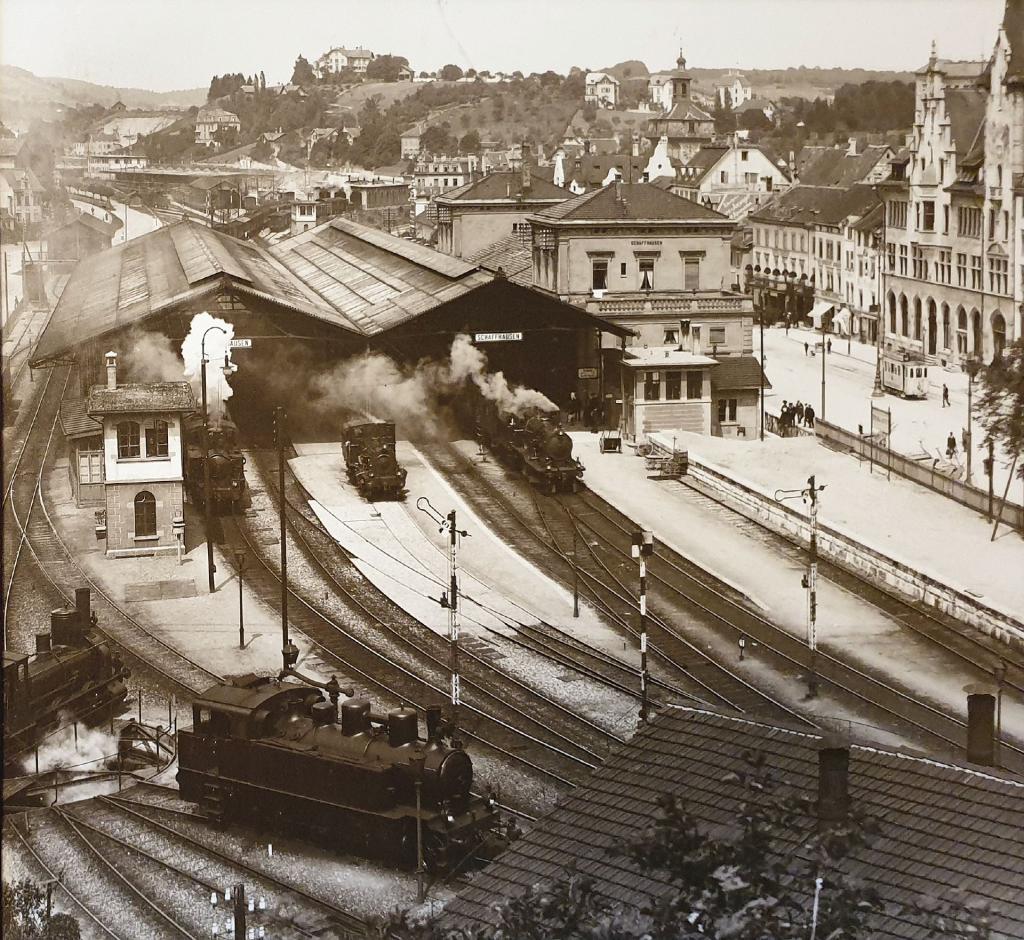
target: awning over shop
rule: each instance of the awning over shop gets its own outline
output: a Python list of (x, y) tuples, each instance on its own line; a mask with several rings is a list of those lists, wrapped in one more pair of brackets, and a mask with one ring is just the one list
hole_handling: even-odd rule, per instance
[(835, 331), (843, 335), (851, 335), (851, 311), (845, 306), (841, 307), (833, 321)]
[(835, 305), (829, 301), (819, 300), (814, 305), (810, 313), (813, 325), (815, 329), (820, 329), (822, 318), (833, 310)]

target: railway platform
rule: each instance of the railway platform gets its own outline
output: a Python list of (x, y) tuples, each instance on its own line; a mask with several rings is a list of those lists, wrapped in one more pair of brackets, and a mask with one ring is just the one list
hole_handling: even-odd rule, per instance
[[(801, 584), (807, 554), (683, 483), (659, 477), (627, 446), (621, 454), (600, 453), (596, 433), (572, 432), (576, 454), (585, 464), (587, 486), (674, 550), (697, 563), (721, 581), (743, 592), (755, 608), (796, 637), (806, 638), (806, 593)], [(904, 553), (913, 558), (923, 539), (934, 552), (948, 552), (950, 564), (976, 565), (983, 574), (984, 559), (964, 557), (973, 551), (955, 534), (957, 523), (948, 501), (937, 495), (942, 511), (933, 509), (927, 525), (951, 527), (948, 537), (923, 528), (901, 534), (898, 512), (891, 512), (874, 488), (894, 487), (879, 477), (870, 482), (866, 466), (863, 470), (864, 490), (832, 474), (833, 468), (850, 463), (849, 458), (820, 447), (814, 441), (774, 440), (763, 445), (678, 433), (677, 446), (735, 476), (737, 472), (724, 455), (736, 448), (747, 448), (735, 461), (742, 461), (747, 476), (760, 481), (760, 489), (799, 488), (813, 472), (819, 484), (835, 484), (822, 495), (821, 521), (828, 523), (840, 508), (861, 513), (881, 550), (892, 552), (897, 539), (905, 538)], [(873, 673), (913, 687), (924, 698), (941, 704), (952, 714), (966, 716), (965, 685), (976, 680), (978, 673), (901, 624), (899, 620), (849, 588), (824, 577), (818, 579), (818, 646)], [(999, 592), (1011, 610), (1024, 610), (1021, 581), (1010, 572), (1024, 570), (1024, 544), (1015, 536), (993, 546), (993, 558), (1016, 557), (1013, 565), (1006, 559), (985, 581), (986, 587)], [(1003, 729), (1017, 739), (1024, 737), (1024, 703), (1007, 694), (1003, 700)], [(776, 447), (802, 447), (797, 463), (770, 457)], [(935, 541), (945, 537), (948, 542), (936, 548)]]

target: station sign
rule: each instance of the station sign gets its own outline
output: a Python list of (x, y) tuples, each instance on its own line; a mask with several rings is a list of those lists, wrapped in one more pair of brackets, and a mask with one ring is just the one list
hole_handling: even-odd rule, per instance
[(580, 367), (578, 370), (578, 378), (582, 380), (585, 379), (597, 379), (599, 373), (597, 367)]
[(522, 332), (494, 332), (492, 333), (476, 333), (474, 337), (476, 343), (499, 342), (520, 341), (524, 338)]
[(252, 340), (248, 338), (235, 338), (228, 341), (228, 347), (233, 349), (238, 348), (252, 348)]

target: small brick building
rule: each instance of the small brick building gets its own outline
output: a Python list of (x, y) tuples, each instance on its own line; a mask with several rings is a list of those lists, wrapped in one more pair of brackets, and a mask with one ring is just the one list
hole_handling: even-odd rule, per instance
[(88, 397), (87, 414), (102, 422), (107, 558), (176, 552), (178, 530), (183, 534), (184, 515), (182, 418), (196, 409), (195, 397), (188, 382), (173, 382), (118, 385), (116, 379), (116, 353), (107, 353), (107, 385), (93, 387)]

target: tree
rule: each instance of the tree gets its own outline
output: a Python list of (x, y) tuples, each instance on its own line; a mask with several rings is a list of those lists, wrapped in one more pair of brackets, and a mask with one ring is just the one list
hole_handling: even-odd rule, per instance
[(478, 72), (473, 68), (468, 68), (465, 73), (465, 77), (473, 79), (477, 78)]
[(2, 934), (5, 940), (80, 940), (81, 934), (78, 922), (74, 917), (63, 913), (47, 914), (48, 903), (46, 894), (38, 885), (27, 879), (11, 883), (3, 882), (3, 922)]
[(1015, 463), (1017, 476), (1024, 480), (1024, 338), (1019, 338), (1004, 349), (1001, 356), (994, 357), (992, 362), (979, 373), (980, 393), (977, 406), (980, 420), (986, 431), (986, 440), (999, 444)]
[(303, 55), (299, 55), (295, 62), (290, 82), (293, 84), (304, 85), (313, 84), (315, 79), (314, 73), (312, 67)]
[(259, 76), (259, 86), (261, 91), (266, 91), (266, 81), (264, 71), (260, 69)]
[(365, 75), (367, 79), (386, 82), (395, 82), (399, 80), (401, 70), (408, 67), (408, 61), (406, 57), (390, 55), (379, 55), (368, 64)]
[[(737, 815), (728, 834), (711, 836), (673, 793), (659, 799), (660, 815), (653, 826), (633, 843), (612, 852), (627, 857), (642, 871), (670, 884), (660, 900), (634, 908), (611, 903), (597, 894), (591, 881), (573, 871), (548, 884), (541, 885), (500, 906), (498, 927), (448, 932), (430, 925), (412, 926), (400, 915), (383, 925), (380, 935), (391, 940), (492, 940), (496, 937), (558, 938), (562, 940), (748, 940), (804, 940), (813, 934), (831, 940), (868, 940), (875, 916), (888, 913), (911, 919), (935, 936), (985, 940), (990, 935), (986, 917), (952, 894), (945, 900), (922, 898), (904, 906), (884, 902), (876, 889), (845, 873), (845, 860), (875, 839), (879, 828), (854, 808), (845, 822), (820, 825), (814, 802), (779, 783), (760, 754), (750, 754), (743, 772), (727, 774), (722, 783), (738, 790)], [(811, 902), (820, 878), (817, 905)]]
[(420, 137), (420, 145), (421, 151), (426, 153), (441, 154), (452, 153), (457, 147), (457, 143), (451, 134), (449, 125), (446, 121), (443, 125), (433, 125), (427, 128)]
[(441, 80), (446, 81), (456, 81), (462, 78), (464, 74), (462, 69), (458, 66), (453, 64), (447, 64), (441, 69), (440, 76)]
[(459, 142), (459, 149), (461, 153), (466, 154), (478, 153), (481, 148), (481, 139), (478, 131), (473, 129), (463, 136)]

